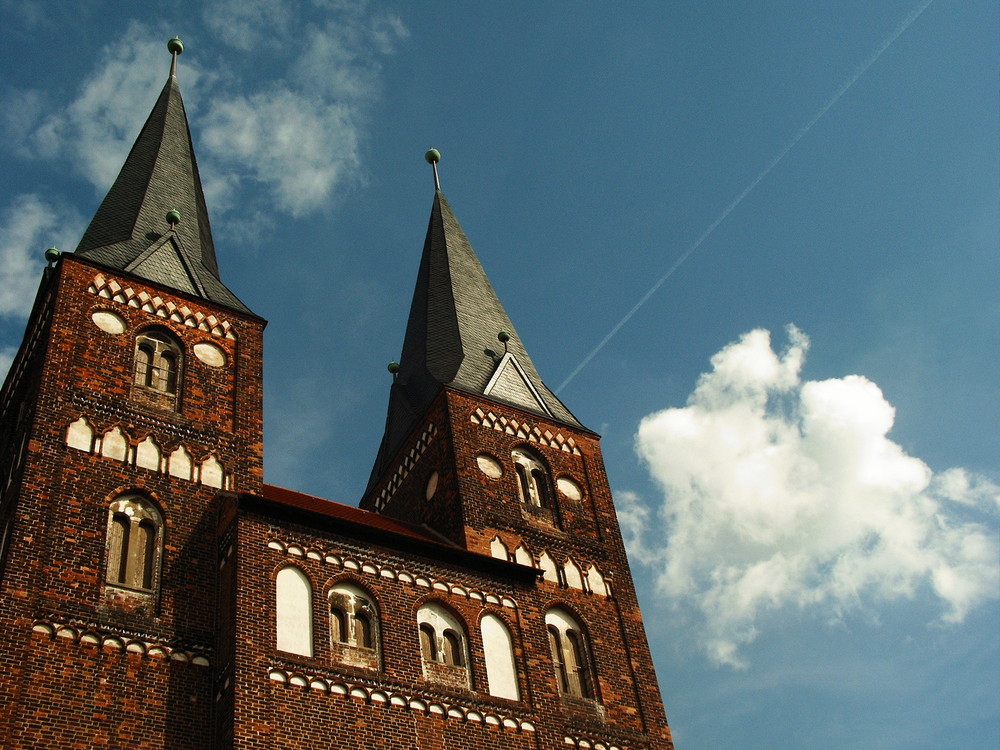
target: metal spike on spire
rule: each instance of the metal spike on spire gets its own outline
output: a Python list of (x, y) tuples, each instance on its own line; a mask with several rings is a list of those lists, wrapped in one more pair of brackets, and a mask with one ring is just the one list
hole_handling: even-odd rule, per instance
[(177, 59), (184, 49), (183, 43), (179, 37), (174, 37), (167, 41), (167, 48), (172, 56), (170, 72), (170, 77), (172, 78), (176, 77), (176, 71)]
[(437, 167), (437, 164), (440, 160), (441, 156), (440, 152), (434, 148), (430, 148), (425, 154), (425, 159), (432, 167), (436, 192), (441, 190)]

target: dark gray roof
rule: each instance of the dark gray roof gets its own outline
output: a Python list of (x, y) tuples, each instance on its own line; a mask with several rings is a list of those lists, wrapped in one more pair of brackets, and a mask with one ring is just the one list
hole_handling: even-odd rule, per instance
[[(408, 321), (399, 370), (391, 389), (386, 429), (370, 482), (370, 490), (442, 386), (446, 385), (575, 427), (583, 426), (542, 381), (467, 238), (443, 194), (436, 191)], [(505, 345), (496, 338), (502, 330), (511, 336)]]
[[(119, 175), (97, 211), (75, 252), (102, 264), (243, 312), (251, 312), (221, 281), (207, 211), (185, 111), (176, 78), (171, 74), (131, 150)], [(174, 208), (181, 213), (181, 222), (171, 229), (166, 220), (166, 213)]]

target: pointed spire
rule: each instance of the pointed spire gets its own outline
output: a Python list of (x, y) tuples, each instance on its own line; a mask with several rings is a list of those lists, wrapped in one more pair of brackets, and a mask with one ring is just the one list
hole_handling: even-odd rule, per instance
[(425, 157), (434, 169), (436, 190), (405, 336), (403, 349), (390, 394), (386, 430), (371, 478), (374, 483), (443, 385), (510, 405), (577, 428), (583, 427), (541, 379), (448, 202), (440, 190), (436, 166), (441, 154), (432, 149)]
[(175, 37), (166, 44), (171, 54), (170, 74), (118, 177), (101, 204), (75, 252), (100, 263), (241, 311), (250, 311), (220, 280), (207, 209), (192, 145), (189, 127), (176, 76), (177, 57), (184, 50), (181, 40)]

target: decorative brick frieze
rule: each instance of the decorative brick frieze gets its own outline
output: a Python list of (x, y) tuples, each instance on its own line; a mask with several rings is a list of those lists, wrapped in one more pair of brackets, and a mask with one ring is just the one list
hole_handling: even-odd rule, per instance
[(293, 558), (303, 558), (323, 563), (356, 574), (390, 580), (394, 580), (433, 592), (513, 609), (517, 609), (517, 602), (509, 596), (487, 592), (470, 585), (447, 580), (401, 568), (395, 565), (387, 565), (370, 561), (360, 562), (359, 557), (365, 554), (366, 550), (359, 548), (346, 552), (342, 549), (331, 551), (325, 551), (293, 542), (289, 543), (275, 538), (268, 542), (267, 547)]
[(92, 624), (61, 622), (51, 619), (35, 620), (32, 631), (53, 638), (63, 638), (83, 646), (91, 646), (145, 656), (151, 659), (191, 664), (197, 666), (210, 666), (209, 649), (195, 649), (183, 648), (157, 640), (151, 640), (140, 635), (111, 630)]
[[(183, 443), (177, 445), (167, 453), (159, 442), (150, 434), (140, 441), (132, 441), (120, 427), (114, 427), (102, 433), (96, 432), (86, 417), (81, 417), (66, 428), (66, 446), (110, 460), (220, 489), (230, 489), (231, 480), (214, 451), (201, 460), (196, 462), (190, 449)], [(198, 455), (204, 455), (204, 450), (197, 450)]]
[(319, 692), (334, 697), (359, 700), (371, 704), (380, 704), (393, 708), (439, 718), (443, 720), (455, 720), (474, 725), (491, 726), (517, 732), (535, 732), (535, 726), (531, 721), (511, 715), (500, 713), (483, 706), (474, 707), (442, 700), (425, 694), (397, 690), (385, 685), (374, 686), (346, 680), (339, 676), (326, 676), (283, 667), (273, 666), (268, 671), (268, 678), (287, 687)]
[(611, 596), (610, 580), (600, 570), (596, 564), (581, 562), (578, 556), (564, 554), (562, 563), (558, 567), (548, 549), (544, 549), (536, 556), (517, 538), (515, 547), (511, 549), (499, 536), (495, 536), (490, 544), (492, 557), (530, 565), (544, 572), (543, 580), (591, 594), (607, 597)]
[(592, 739), (592, 738), (567, 735), (564, 739), (565, 744), (569, 747), (578, 748), (581, 750), (628, 750), (628, 748), (620, 745), (604, 741)]
[(554, 434), (549, 430), (544, 430), (525, 421), (521, 421), (514, 417), (509, 417), (498, 415), (491, 410), (476, 408), (470, 416), (470, 421), (474, 424), (503, 433), (521, 438), (525, 440), (579, 456), (581, 453), (573, 437), (568, 438), (559, 433)]
[(235, 335), (229, 322), (213, 314), (191, 309), (187, 304), (179, 305), (173, 301), (164, 299), (157, 295), (151, 295), (143, 289), (137, 292), (131, 287), (124, 286), (114, 278), (107, 278), (102, 274), (97, 274), (88, 289), (90, 293), (117, 303), (140, 309), (162, 318), (224, 338), (235, 339)]

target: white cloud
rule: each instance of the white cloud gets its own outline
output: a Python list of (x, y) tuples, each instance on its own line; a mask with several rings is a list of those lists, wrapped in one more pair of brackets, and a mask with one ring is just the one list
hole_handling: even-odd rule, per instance
[[(167, 72), (161, 35), (133, 22), (120, 40), (105, 47), (101, 52), (97, 69), (84, 79), (79, 94), (64, 110), (42, 118), (26, 136), (19, 150), (41, 159), (65, 161), (101, 191), (110, 187), (153, 104)], [(31, 102), (36, 92), (21, 92), (18, 97)]]
[[(45, 248), (65, 242), (60, 249), (73, 249), (69, 246), (82, 233), (83, 221), (74, 210), (52, 204), (33, 194), (19, 196), (0, 214), (0, 226), (5, 227), (0, 239), (0, 316), (26, 316), (30, 311), (38, 284), (39, 273), (44, 264), (43, 255)], [(0, 362), (4, 361), (1, 353)]]
[[(369, 106), (380, 97), (382, 75), (380, 62), (407, 33), (400, 20), (375, 11), (366, 3), (218, 2), (210, 3), (203, 12), (211, 30), (240, 53), (228, 57), (218, 71), (204, 72), (197, 62), (211, 59), (212, 42), (202, 41), (203, 56), (183, 55), (180, 73), (210, 209), (217, 218), (231, 210), (244, 216), (276, 209), (297, 217), (325, 206), (339, 189), (361, 179), (361, 152)], [(9, 148), (19, 155), (68, 164), (103, 193), (112, 183), (167, 77), (166, 33), (132, 22), (121, 38), (103, 48), (94, 71), (85, 77), (75, 98), (65, 109), (42, 117), (44, 93), (33, 90), (10, 92), (5, 98), (4, 130)], [(267, 54), (266, 67), (257, 57)]]
[[(251, 179), (268, 185), (280, 209), (296, 217), (322, 206), (344, 174), (356, 168), (360, 159), (358, 148), (360, 134), (348, 107), (308, 97), (285, 90), (213, 101), (203, 124), (202, 144), (223, 172), (238, 180)], [(230, 182), (229, 189), (237, 189)]]
[(227, 44), (236, 48), (248, 51), (258, 50), (263, 47), (282, 43), (287, 35), (293, 18), (293, 4), (274, 0), (216, 0), (206, 4), (203, 14), (206, 23)]
[(895, 412), (875, 383), (856, 375), (821, 381), (803, 381), (800, 374), (810, 342), (803, 333), (789, 326), (789, 346), (778, 354), (772, 349), (769, 332), (755, 329), (712, 357), (712, 371), (701, 376), (685, 407), (668, 409), (643, 418), (636, 439), (637, 450), (665, 495), (656, 507), (645, 504), (633, 493), (619, 493), (623, 526), (633, 558), (654, 568), (659, 587), (679, 606), (692, 605), (704, 621), (703, 646), (716, 663), (743, 666), (740, 647), (755, 640), (767, 612), (798, 609), (835, 621), (851, 609), (875, 608), (888, 601), (931, 594), (943, 608), (942, 621), (959, 623), (971, 609), (1000, 592), (1000, 570), (995, 522), (1000, 487), (958, 468), (936, 474), (888, 438)]
[(305, 4), (251, 3), (236, 11), (234, 24), (229, 22), (228, 2), (214, 5), (205, 15), (227, 42), (247, 51), (266, 45), (272, 63), (283, 58), (286, 71), (271, 84), (250, 92), (240, 85), (208, 100), (205, 117), (200, 121), (206, 163), (228, 178), (205, 186), (225, 209), (234, 208), (241, 189), (254, 184), (266, 185), (278, 209), (296, 217), (320, 209), (332, 199), (338, 188), (361, 179), (361, 149), (369, 106), (379, 97), (382, 77), (379, 57), (392, 53), (395, 42), (407, 35), (399, 20), (371, 12), (367, 3)]

